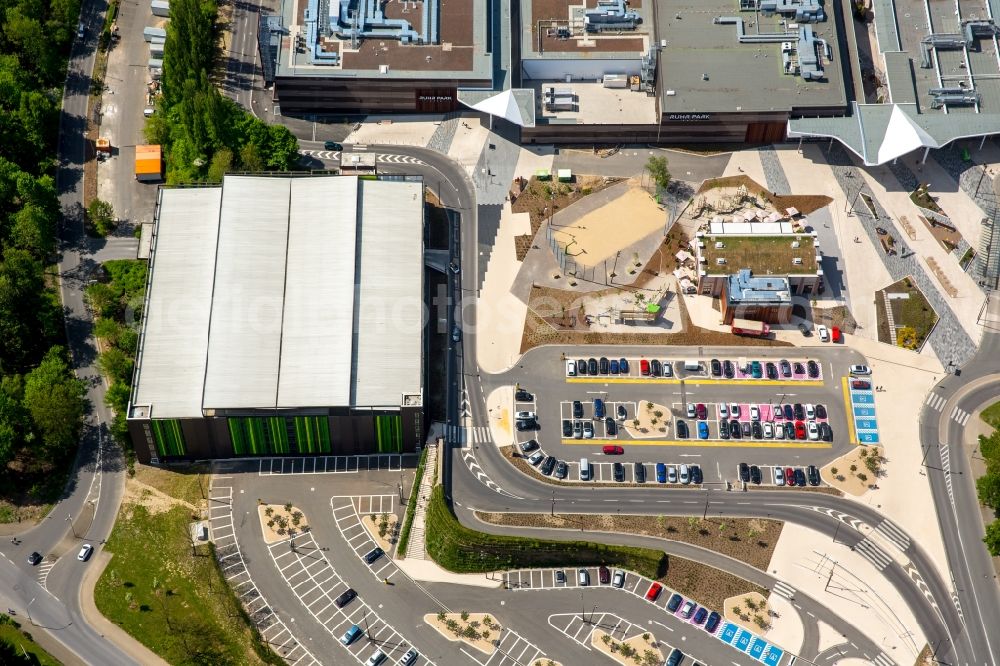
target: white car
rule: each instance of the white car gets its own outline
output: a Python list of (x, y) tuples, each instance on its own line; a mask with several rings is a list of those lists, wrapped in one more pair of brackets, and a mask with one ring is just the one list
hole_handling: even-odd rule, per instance
[(784, 428), (779, 424), (775, 424), (774, 431), (774, 438), (781, 440), (785, 439), (785, 432)]
[(671, 363), (667, 360), (663, 360), (662, 363), (663, 376), (668, 378), (673, 377), (673, 368)]
[(88, 560), (94, 550), (92, 545), (86, 543), (80, 550), (77, 556), (77, 559), (82, 562), (84, 562)]
[(816, 328), (819, 337), (821, 341), (825, 342), (829, 342), (830, 338), (829, 329), (824, 325), (818, 325)]
[(818, 427), (815, 421), (809, 421), (807, 425), (808, 439), (814, 441), (819, 439), (819, 432)]
[(678, 479), (676, 466), (671, 465), (667, 467), (667, 479), (669, 483), (677, 483)]
[(807, 403), (805, 406), (805, 410), (806, 418), (809, 420), (815, 419), (815, 408), (813, 404)]
[(534, 420), (537, 418), (535, 412), (531, 411), (518, 411), (515, 416), (516, 420)]
[(850, 374), (855, 375), (864, 376), (871, 375), (872, 372), (870, 367), (866, 365), (850, 365), (849, 370)]
[(576, 363), (573, 361), (566, 361), (566, 375), (571, 377), (576, 375)]
[(783, 471), (781, 467), (772, 467), (773, 475), (773, 481), (776, 486), (785, 486), (785, 480)]
[(718, 408), (719, 418), (728, 418), (729, 411), (727, 405), (723, 403), (719, 403)]
[(545, 457), (545, 454), (539, 451), (531, 455), (528, 460), (532, 465), (536, 466), (540, 464)]
[(757, 405), (750, 405), (750, 419), (753, 421), (760, 421), (760, 416), (759, 409)]
[(763, 425), (763, 434), (764, 438), (768, 438), (769, 439), (774, 437), (774, 429), (771, 422), (764, 422)]
[(680, 614), (682, 618), (686, 619), (690, 618), (693, 613), (695, 609), (695, 605), (693, 601), (688, 600), (684, 604), (681, 609)]
[(366, 666), (378, 666), (384, 662), (387, 658), (386, 654), (379, 649), (374, 652), (369, 658), (366, 662)]
[(730, 403), (730, 412), (731, 418), (736, 419), (740, 417), (740, 407), (738, 403)]
[(686, 409), (687, 418), (693, 419), (696, 418), (696, 407), (694, 403), (688, 403)]
[(690, 483), (690, 475), (688, 466), (685, 464), (681, 464), (679, 470), (680, 482), (686, 485)]

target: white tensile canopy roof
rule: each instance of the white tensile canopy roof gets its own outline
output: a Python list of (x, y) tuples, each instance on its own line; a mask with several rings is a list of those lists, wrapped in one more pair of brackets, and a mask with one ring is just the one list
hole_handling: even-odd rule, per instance
[(520, 110), (512, 90), (506, 90), (476, 103), (471, 105), (471, 108), (487, 113), (494, 116), (501, 117), (519, 126), (525, 126), (527, 123)]
[(918, 126), (914, 120), (897, 105), (894, 105), (884, 137), (878, 151), (878, 163), (884, 163), (897, 158), (919, 148), (931, 147), (935, 148), (940, 147), (937, 141), (922, 128)]

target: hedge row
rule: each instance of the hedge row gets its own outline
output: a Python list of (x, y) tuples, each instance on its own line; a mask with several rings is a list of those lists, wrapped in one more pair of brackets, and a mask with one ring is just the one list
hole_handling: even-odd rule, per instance
[(405, 556), (405, 554), (410, 534), (420, 487), (427, 457), (428, 448), (426, 446), (422, 453), (417, 467), (406, 510), (404, 517), (404, 522), (400, 534), (396, 551), (397, 556)]

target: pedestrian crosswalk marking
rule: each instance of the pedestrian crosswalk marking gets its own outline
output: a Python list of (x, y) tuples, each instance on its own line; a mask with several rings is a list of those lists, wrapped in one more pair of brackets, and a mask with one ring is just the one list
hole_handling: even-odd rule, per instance
[(969, 419), (971, 415), (970, 413), (963, 410), (956, 406), (951, 413), (950, 418), (954, 420), (961, 425), (965, 426)]
[(891, 563), (892, 559), (876, 545), (866, 538), (860, 542), (855, 546), (855, 550), (871, 563), (879, 571), (883, 570)]
[(879, 652), (881, 653), (874, 658), (874, 663), (879, 666), (895, 666), (895, 662), (887, 655), (883, 652)]
[(461, 445), (462, 448), (468, 448), (472, 443), (481, 444), (491, 443), (492, 439), (489, 426), (463, 426), (448, 424), (445, 432), (447, 442), (451, 445)]
[(940, 412), (947, 401), (944, 397), (932, 392), (929, 394), (925, 404), (929, 405), (933, 409)]
[(877, 526), (876, 531), (885, 538), (902, 551), (906, 551), (910, 544), (910, 540), (907, 534), (886, 518)]
[(775, 582), (772, 591), (781, 596), (787, 599), (792, 599), (796, 591), (797, 590), (781, 580)]

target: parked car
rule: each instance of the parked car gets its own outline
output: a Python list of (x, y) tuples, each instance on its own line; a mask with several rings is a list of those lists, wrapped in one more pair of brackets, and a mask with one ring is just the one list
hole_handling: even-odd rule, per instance
[(752, 435), (754, 439), (761, 439), (763, 436), (763, 432), (761, 422), (757, 421), (754, 421), (749, 424), (751, 428)]
[(792, 440), (796, 439), (797, 433), (796, 429), (792, 421), (787, 421), (784, 423), (785, 439)]
[(792, 376), (792, 369), (791, 365), (787, 359), (783, 359), (779, 361), (779, 368), (781, 376), (787, 378)]
[(725, 360), (723, 363), (723, 374), (725, 378), (730, 379), (734, 378), (735, 374), (735, 367), (733, 363), (729, 360)]
[(610, 583), (611, 576), (610, 571), (606, 566), (602, 565), (598, 568), (599, 576), (599, 583), (602, 585), (606, 585)]
[(691, 465), (690, 468), (691, 482), (694, 484), (699, 485), (703, 483), (703, 475), (700, 466), (696, 465)]
[(91, 544), (84, 544), (79, 551), (77, 557), (78, 561), (85, 562), (89, 559), (94, 549)]
[(645, 359), (640, 359), (640, 372), (642, 376), (650, 376), (650, 366), (649, 361)]
[(760, 421), (760, 413), (758, 405), (754, 404), (750, 406), (750, 419), (753, 421)]
[(541, 471), (545, 476), (551, 475), (553, 471), (557, 461), (555, 457), (551, 456), (546, 456), (541, 466)]
[(829, 342), (830, 336), (828, 328), (824, 325), (818, 325), (816, 328), (817, 334), (822, 342)]
[(744, 438), (749, 438), (751, 435), (751, 425), (749, 421), (745, 421), (740, 423), (742, 434)]
[(739, 403), (730, 403), (730, 415), (732, 419), (737, 419), (741, 416), (741, 411)]
[(555, 478), (562, 480), (568, 477), (568, 467), (567, 463), (562, 461), (558, 461), (555, 468), (554, 474)]
[(577, 367), (575, 361), (566, 361), (566, 376), (577, 376)]
[(858, 364), (856, 365), (851, 365), (849, 368), (849, 372), (851, 375), (866, 376), (872, 374), (871, 369), (868, 365)]
[(662, 591), (662, 585), (659, 583), (654, 581), (650, 586), (645, 595), (645, 599), (654, 603)]
[(706, 405), (702, 403), (698, 403), (695, 408), (696, 410), (696, 416), (699, 420), (703, 420), (707, 419), (707, 409)]
[(871, 383), (866, 380), (858, 380), (856, 379), (851, 381), (851, 388), (857, 390), (871, 390)]
[(734, 419), (729, 422), (729, 430), (730, 436), (734, 439), (741, 439), (741, 429), (740, 422)]
[(686, 414), (688, 418), (692, 419), (696, 418), (696, 407), (694, 403), (688, 403), (686, 407)]
[(519, 388), (515, 392), (515, 400), (521, 402), (532, 402), (534, 398), (533, 394), (524, 389)]
[(656, 463), (655, 471), (656, 473), (656, 479), (658, 483), (666, 483), (666, 468), (665, 464), (661, 463)]
[(573, 425), (573, 437), (576, 439), (581, 439), (583, 436), (583, 426), (582, 421), (576, 420)]
[(785, 428), (783, 424), (779, 423), (774, 423), (774, 435), (775, 439), (781, 440), (785, 439)]
[(750, 481), (757, 485), (761, 485), (762, 479), (760, 468), (756, 465), (751, 465), (749, 471)]
[(676, 427), (676, 434), (679, 439), (687, 439), (689, 436), (689, 429), (686, 422), (682, 420), (678, 420)]
[(728, 421), (724, 419), (720, 419), (718, 424), (719, 432), (719, 437), (724, 440), (728, 440), (730, 438)]
[(399, 666), (412, 666), (416, 661), (419, 656), (418, 651), (414, 648), (410, 648), (397, 662)]
[(832, 428), (827, 422), (823, 422), (818, 424), (820, 440), (821, 439), (824, 441), (832, 441), (833, 435)]
[(573, 418), (578, 419), (583, 418), (583, 409), (582, 402), (578, 400), (573, 400), (572, 406)]
[(703, 440), (708, 439), (709, 435), (709, 431), (707, 423), (704, 421), (697, 421), (698, 433), (698, 437)]
[(763, 422), (763, 437), (766, 439), (771, 439), (774, 435), (773, 430), (773, 426), (771, 422)]
[(662, 364), (659, 360), (653, 359), (650, 363), (650, 372), (651, 376), (658, 377), (662, 376)]
[(555, 570), (555, 580), (556, 584), (561, 584), (566, 585), (566, 578), (564, 570)]
[(679, 479), (682, 484), (687, 485), (690, 483), (690, 474), (688, 466), (685, 464), (681, 464), (679, 470)]
[(602, 356), (599, 360), (599, 373), (603, 375), (609, 374), (610, 367), (608, 358)]
[(808, 326), (804, 323), (799, 323), (798, 328), (803, 336), (807, 337), (811, 334)]
[(633, 467), (633, 471), (634, 481), (637, 483), (645, 483), (646, 476), (644, 463), (639, 462), (635, 462)]
[(667, 481), (670, 483), (678, 483), (677, 471), (676, 467), (670, 464), (667, 468)]
[(796, 468), (794, 471), (794, 476), (795, 484), (800, 487), (804, 487), (806, 484), (806, 476), (804, 472), (801, 468)]
[(836, 326), (831, 326), (831, 341), (834, 343), (839, 343), (843, 342), (843, 336), (840, 328)]
[(712, 377), (719, 377), (723, 375), (722, 369), (722, 365), (719, 359), (711, 359), (710, 363), (711, 373)]
[(791, 404), (783, 404), (783, 413), (784, 419), (789, 420), (789, 421), (794, 419), (794, 410)]
[(376, 561), (384, 555), (384, 551), (379, 547), (376, 547), (366, 553), (364, 557), (364, 561), (369, 565), (373, 564)]
[(605, 428), (607, 436), (617, 436), (617, 424), (612, 417), (609, 416), (605, 418)]
[(581, 359), (577, 361), (577, 373), (580, 375), (588, 375), (588, 365), (587, 360)]
[(365, 666), (378, 666), (384, 662), (387, 658), (386, 654), (380, 649), (376, 649), (376, 651), (372, 653), (367, 661), (366, 660)]
[(800, 362), (795, 362), (793, 365), (793, 375), (802, 375), (806, 373), (804, 365)]
[(624, 468), (623, 464), (619, 462), (615, 462), (613, 465), (613, 477), (615, 482), (624, 482), (625, 478)]
[(345, 606), (357, 597), (357, 593), (351, 587), (335, 599), (334, 603), (337, 608), (342, 608)]
[(627, 411), (624, 405), (619, 404), (616, 409), (618, 419), (623, 420), (627, 419)]
[(695, 624), (700, 625), (707, 619), (708, 611), (704, 607), (700, 607), (695, 613), (692, 621)]
[(790, 467), (786, 467), (784, 471), (785, 484), (789, 486), (795, 486), (795, 479), (794, 470)]
[(537, 440), (533, 439), (519, 443), (519, 447), (523, 453), (528, 453), (539, 448)]
[(533, 420), (518, 420), (515, 422), (516, 430), (521, 432), (537, 430), (538, 426), (537, 422)]
[(815, 419), (815, 410), (814, 405), (810, 403), (806, 403), (804, 406), (805, 411), (806, 419), (810, 420)]
[(819, 377), (819, 366), (817, 362), (813, 360), (809, 360), (806, 365), (808, 378), (809, 377), (814, 379)]
[(779, 486), (783, 486), (785, 483), (784, 478), (784, 474), (782, 468), (775, 466), (777, 467), (773, 467), (773, 481), (774, 485)]
[(763, 375), (763, 371), (762, 366), (760, 361), (755, 360), (750, 362), (750, 373), (753, 379), (760, 379)]
[(564, 438), (568, 438), (572, 437), (573, 433), (573, 425), (571, 420), (565, 419), (562, 422), (562, 430)]
[(818, 470), (815, 465), (810, 465), (806, 470), (808, 481), (811, 486), (818, 486), (820, 483), (820, 475)]
[(797, 440), (805, 440), (807, 437), (805, 424), (801, 421), (795, 421), (795, 432)]
[(718, 413), (720, 419), (728, 419), (729, 413), (728, 406), (724, 403), (718, 403)]
[(604, 418), (605, 414), (605, 408), (604, 401), (599, 398), (595, 398), (593, 402), (594, 408), (594, 414), (596, 419), (600, 419)]
[(807, 426), (808, 434), (808, 440), (815, 441), (819, 439), (819, 430), (817, 425), (815, 421), (809, 421)]
[(721, 616), (716, 612), (714, 611), (710, 613), (704, 626), (704, 628), (707, 632), (712, 633), (717, 629), (719, 624), (721, 620)]
[(663, 376), (667, 378), (672, 378), (674, 373), (672, 366), (668, 360), (664, 360), (662, 363)]
[(769, 380), (774, 380), (778, 379), (778, 373), (776, 365), (772, 362), (766, 362), (765, 365), (765, 371), (766, 375)]
[(602, 453), (605, 455), (623, 455), (624, 451), (623, 447), (618, 445), (606, 445), (602, 447)]
[(750, 479), (750, 471), (749, 466), (746, 462), (741, 462), (738, 466), (738, 470), (741, 481), (748, 482)]
[(671, 652), (666, 661), (664, 666), (679, 666), (684, 658), (684, 654), (678, 649), (674, 648)]
[(618, 360), (612, 359), (610, 361), (610, 375), (618, 375), (620, 371), (620, 366)]
[(594, 438), (594, 430), (592, 422), (588, 421), (583, 421), (583, 438)]
[(593, 358), (589, 358), (587, 362), (587, 374), (592, 375), (598, 375), (598, 364), (597, 359)]
[(532, 454), (528, 459), (529, 463), (535, 466), (539, 465), (545, 458), (545, 454), (539, 451)]
[(612, 580), (612, 586), (619, 589), (623, 588), (625, 580), (625, 573), (622, 569), (617, 569), (614, 573)]
[(688, 599), (683, 605), (680, 611), (680, 614), (683, 619), (689, 619), (693, 613), (696, 606), (694, 602)]
[(621, 374), (629, 374), (629, 364), (626, 358), (620, 358), (619, 361), (620, 370)]
[(795, 403), (793, 407), (793, 411), (794, 419), (800, 421), (805, 420), (805, 413), (804, 406), (799, 403)]
[(582, 587), (584, 586), (588, 586), (590, 582), (589, 573), (586, 569), (582, 568), (578, 570), (578, 585)]
[(667, 606), (667, 610), (671, 612), (676, 612), (683, 600), (683, 598), (678, 594), (674, 594), (668, 601)]
[(340, 640), (341, 643), (346, 646), (351, 644), (361, 636), (363, 632), (361, 628), (357, 625), (353, 625), (344, 633)]

